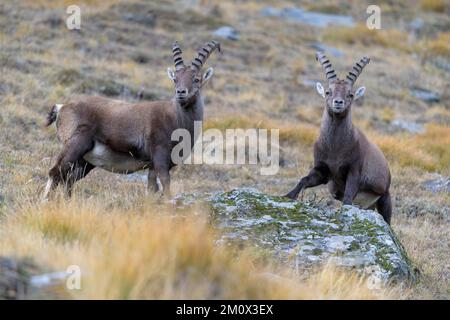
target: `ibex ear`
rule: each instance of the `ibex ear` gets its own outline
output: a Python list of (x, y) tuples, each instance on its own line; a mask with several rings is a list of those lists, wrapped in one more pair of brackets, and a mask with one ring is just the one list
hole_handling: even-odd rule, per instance
[(167, 71), (168, 76), (174, 83), (175, 81), (175, 73), (173, 69), (172, 68), (168, 68)]
[(319, 95), (321, 95), (324, 99), (325, 97), (325, 92), (324, 88), (320, 82), (317, 82), (316, 85), (316, 89)]
[(364, 86), (359, 88), (355, 91), (354, 98), (354, 100), (356, 100), (363, 96), (365, 92), (366, 88)]
[(210, 79), (213, 75), (214, 73), (214, 69), (211, 67), (210, 67), (204, 72), (202, 82), (202, 86), (206, 84)]

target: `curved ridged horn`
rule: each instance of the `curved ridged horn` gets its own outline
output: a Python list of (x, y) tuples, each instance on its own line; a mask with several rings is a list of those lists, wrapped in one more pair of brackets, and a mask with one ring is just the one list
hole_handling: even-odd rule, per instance
[(358, 63), (357, 61), (353, 67), (352, 71), (350, 71), (346, 78), (346, 81), (352, 85), (353, 85), (362, 71), (365, 66), (370, 62), (370, 58), (366, 57), (363, 57)]
[(335, 70), (334, 70), (330, 61), (322, 52), (317, 52), (316, 55), (316, 60), (319, 61), (323, 68), (325, 72), (327, 79), (329, 82), (330, 83), (335, 81), (338, 80)]
[(192, 59), (192, 67), (198, 72), (202, 67), (205, 62), (208, 58), (211, 53), (216, 49), (218, 49), (220, 53), (221, 50), (220, 45), (220, 43), (214, 40), (212, 40), (206, 44), (199, 50), (198, 55), (193, 61)]
[(176, 40), (173, 44), (172, 48), (173, 54), (173, 60), (175, 65), (175, 69), (178, 71), (180, 69), (185, 66), (183, 60), (182, 56), (182, 52), (179, 45), (177, 41)]

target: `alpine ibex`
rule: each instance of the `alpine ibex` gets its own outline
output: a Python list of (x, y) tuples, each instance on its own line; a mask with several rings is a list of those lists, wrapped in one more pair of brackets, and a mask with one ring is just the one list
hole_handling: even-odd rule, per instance
[(63, 149), (57, 158), (56, 162), (49, 172), (49, 178), (44, 195), (45, 200), (51, 191), (61, 183), (65, 183), (66, 193), (70, 196), (74, 182), (84, 178), (93, 168), (98, 167), (117, 173), (129, 173), (148, 168), (148, 187), (157, 193), (161, 188), (164, 193), (168, 193), (170, 188), (170, 177), (169, 170), (175, 165), (171, 159), (171, 152), (176, 142), (171, 142), (171, 135), (174, 130), (182, 128), (189, 130), (193, 141), (194, 121), (202, 121), (204, 104), (201, 91), (203, 87), (213, 75), (213, 68), (208, 68), (202, 75), (201, 70), (203, 65), (213, 51), (220, 48), (220, 44), (212, 40), (200, 49), (196, 58), (188, 65), (184, 65), (181, 49), (176, 41), (172, 47), (175, 70), (168, 68), (167, 72), (175, 87), (175, 95), (173, 100), (133, 104), (101, 97), (85, 97), (75, 102), (54, 106), (48, 116), (47, 126), (56, 121), (58, 138), (63, 144)]
[(366, 57), (357, 62), (344, 81), (338, 78), (328, 58), (323, 53), (317, 52), (316, 57), (324, 69), (328, 82), (328, 87), (326, 91), (320, 82), (316, 84), (317, 91), (325, 100), (326, 104), (323, 114), (322, 123), (319, 137), (314, 146), (314, 166), (307, 176), (302, 178), (293, 190), (285, 196), (295, 200), (301, 191), (308, 188), (328, 183), (328, 189), (333, 196), (345, 204), (356, 204), (365, 209), (377, 209), (387, 223), (390, 223), (392, 208), (389, 190), (391, 178), (387, 162), (382, 152), (375, 144), (371, 143), (361, 131), (353, 125), (351, 115), (352, 102), (364, 95), (365, 86), (354, 90), (353, 85), (365, 66), (369, 63), (370, 59)]

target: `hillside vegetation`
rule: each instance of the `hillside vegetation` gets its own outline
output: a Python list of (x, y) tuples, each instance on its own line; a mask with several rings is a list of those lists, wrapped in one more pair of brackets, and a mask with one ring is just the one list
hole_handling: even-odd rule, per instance
[[(379, 1), (382, 12), (382, 30), (369, 30), (365, 27), (366, 9), (370, 1), (347, 2), (338, 0), (320, 1), (221, 1), (215, 0), (181, 1), (169, 0), (151, 1), (79, 0), (82, 14), (81, 31), (70, 31), (65, 27), (66, 9), (73, 2), (62, 0), (7, 0), (0, 3), (0, 256), (32, 259), (43, 271), (64, 270), (68, 265), (77, 264), (87, 271), (82, 290), (69, 293), (72, 298), (387, 298), (448, 299), (450, 295), (449, 245), (450, 199), (447, 187), (433, 192), (426, 188), (426, 181), (450, 177), (450, 9), (447, 1)], [(145, 180), (96, 170), (76, 186), (74, 198), (67, 202), (59, 195), (55, 201), (41, 205), (40, 199), (51, 164), (60, 149), (53, 127), (45, 128), (45, 118), (53, 104), (66, 102), (80, 94), (96, 94), (129, 101), (171, 98), (174, 87), (166, 74), (166, 68), (172, 66), (171, 43), (179, 40), (185, 61), (193, 57), (200, 45), (214, 38), (222, 43), (223, 53), (211, 55), (207, 64), (214, 67), (215, 74), (205, 91), (205, 128), (280, 128), (281, 167), (277, 175), (261, 177), (258, 166), (185, 165), (172, 171), (172, 193), (222, 190), (250, 186), (270, 194), (285, 194), (312, 165), (312, 147), (319, 130), (324, 101), (316, 94), (314, 82), (326, 79), (314, 56), (318, 44), (325, 44), (338, 52), (337, 57), (328, 53), (338, 74), (344, 76), (359, 58), (370, 54), (371, 60), (356, 83), (367, 87), (364, 101), (353, 106), (353, 120), (385, 153), (391, 167), (393, 204), (392, 226), (412, 259), (422, 272), (422, 280), (412, 288), (387, 287), (377, 292), (369, 291), (362, 278), (328, 266), (312, 273), (299, 275), (280, 265), (263, 251), (250, 246), (243, 249), (214, 245), (218, 234), (210, 226), (205, 207), (184, 213), (154, 197), (145, 194)], [(281, 8), (297, 7), (313, 11), (351, 16), (356, 25), (321, 28), (261, 14), (266, 7)], [(324, 187), (305, 191), (303, 199), (324, 206), (337, 206)], [(240, 40), (234, 41), (213, 36), (213, 31), (222, 26), (231, 26), (239, 32)], [(423, 92), (438, 96), (431, 100), (423, 99)], [(419, 130), (408, 130), (410, 124), (418, 126)]]

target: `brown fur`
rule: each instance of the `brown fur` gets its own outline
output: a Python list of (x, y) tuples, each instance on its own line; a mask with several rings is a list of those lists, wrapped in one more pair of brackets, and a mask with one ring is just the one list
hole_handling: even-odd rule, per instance
[[(176, 142), (171, 142), (171, 135), (174, 130), (181, 128), (189, 130), (193, 144), (194, 136), (193, 132), (194, 122), (203, 120), (203, 99), (201, 93), (201, 89), (204, 84), (199, 67), (178, 65), (174, 74), (175, 90), (175, 98), (171, 101), (161, 101), (133, 104), (101, 97), (84, 97), (76, 101), (65, 104), (59, 111), (55, 105), (50, 112), (47, 119), (48, 126), (56, 120), (58, 138), (63, 145), (63, 149), (49, 172), (49, 179), (45, 196), (59, 184), (64, 181), (66, 187), (66, 191), (70, 195), (73, 184), (87, 175), (96, 166), (83, 158), (97, 145), (102, 145), (118, 159), (137, 161), (144, 165), (140, 169), (149, 168), (148, 187), (154, 191), (158, 190), (158, 181), (162, 185), (164, 193), (168, 193), (170, 189), (170, 179), (169, 170), (175, 165), (171, 160), (171, 151)], [(177, 46), (177, 55), (180, 56), (181, 50)], [(127, 170), (121, 174), (131, 172)]]
[[(354, 92), (352, 88), (353, 83), (341, 80), (332, 80), (326, 94), (326, 105), (323, 116), (320, 135), (314, 146), (314, 167), (307, 176), (303, 177), (293, 190), (285, 196), (295, 200), (302, 190), (323, 184), (328, 184), (329, 191), (336, 199), (340, 200), (345, 204), (352, 204), (356, 196), (361, 193), (372, 195), (379, 198), (375, 203), (364, 209), (376, 207), (387, 223), (390, 223), (392, 208), (389, 190), (391, 179), (387, 162), (382, 152), (375, 144), (371, 143), (361, 131), (353, 125), (351, 117), (351, 108)], [(344, 111), (337, 112), (333, 107), (333, 100), (344, 100)], [(332, 67), (327, 65), (328, 69)]]

